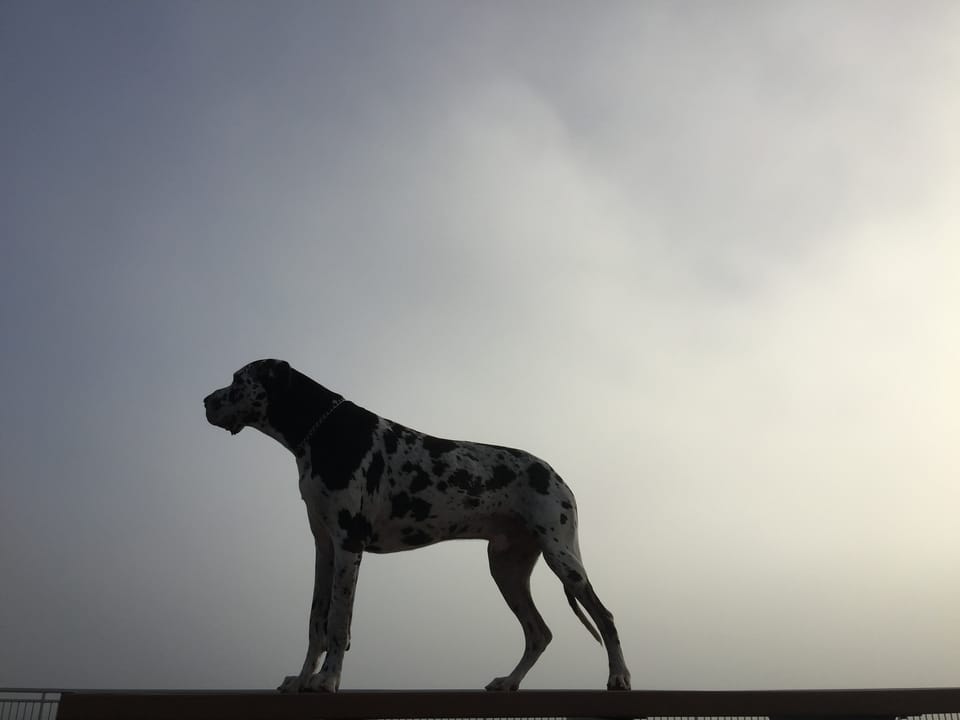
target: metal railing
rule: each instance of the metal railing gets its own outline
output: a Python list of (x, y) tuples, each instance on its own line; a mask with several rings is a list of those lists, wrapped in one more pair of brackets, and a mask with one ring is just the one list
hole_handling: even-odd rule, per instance
[(24, 688), (7, 690), (0, 688), (0, 720), (56, 720), (60, 692), (56, 690)]
[(333, 694), (282, 695), (274, 691), (154, 691), (0, 688), (0, 720), (261, 720), (373, 720), (425, 718), (656, 718), (665, 720), (703, 718), (769, 718), (773, 720), (806, 720), (814, 718), (877, 720), (920, 718), (927, 720), (960, 720), (960, 688), (920, 689), (763, 691), (524, 691), (505, 694), (474, 691), (343, 691)]

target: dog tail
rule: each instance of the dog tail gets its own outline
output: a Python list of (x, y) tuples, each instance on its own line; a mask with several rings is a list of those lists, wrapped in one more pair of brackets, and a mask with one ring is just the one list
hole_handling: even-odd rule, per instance
[(573, 593), (568, 587), (563, 587), (568, 601), (574, 613), (594, 638), (603, 646), (603, 642), (601, 637), (596, 629), (584, 614)]

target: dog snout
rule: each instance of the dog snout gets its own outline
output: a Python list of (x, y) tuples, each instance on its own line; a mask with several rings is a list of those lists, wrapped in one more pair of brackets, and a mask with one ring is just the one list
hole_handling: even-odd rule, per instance
[(208, 422), (214, 425), (222, 426), (223, 417), (224, 413), (222, 397), (215, 392), (204, 398), (204, 413)]
[(223, 398), (217, 391), (205, 397), (203, 401), (206, 415), (208, 420), (212, 420), (220, 414), (223, 410)]

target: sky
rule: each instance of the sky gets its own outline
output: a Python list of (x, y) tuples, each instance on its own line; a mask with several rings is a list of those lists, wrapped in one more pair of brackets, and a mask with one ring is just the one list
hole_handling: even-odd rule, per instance
[[(578, 496), (582, 553), (594, 587), (616, 617), (635, 689), (721, 689), (956, 685), (960, 676), (960, 322), (960, 42), (960, 5), (934, 1), (537, 2), (14, 2), (0, 4), (0, 388), (0, 687), (271, 688), (303, 663), (314, 550), (290, 453), (252, 429), (233, 437), (205, 423), (201, 399), (251, 359), (278, 357), (369, 410), (431, 434), (522, 447), (550, 461)], [(478, 688), (512, 668), (522, 652), (522, 634), (489, 576), (483, 543), (464, 541), (363, 560), (343, 688)], [(606, 656), (571, 613), (555, 577), (539, 563), (532, 592), (555, 637), (524, 688), (602, 688)]]

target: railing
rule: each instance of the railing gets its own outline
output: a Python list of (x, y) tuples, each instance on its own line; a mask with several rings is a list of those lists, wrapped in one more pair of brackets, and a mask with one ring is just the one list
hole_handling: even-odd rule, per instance
[(960, 720), (960, 688), (929, 689), (761, 691), (525, 691), (510, 693), (493, 693), (478, 691), (343, 691), (333, 694), (282, 695), (274, 691), (121, 691), (49, 689), (0, 689), (0, 720), (316, 720), (368, 720), (422, 718), (766, 718), (773, 720), (805, 720), (809, 718), (892, 720), (896, 718), (921, 717), (925, 720)]
[(60, 692), (55, 690), (27, 688), (23, 689), (7, 690), (0, 688), (0, 720), (56, 720)]

